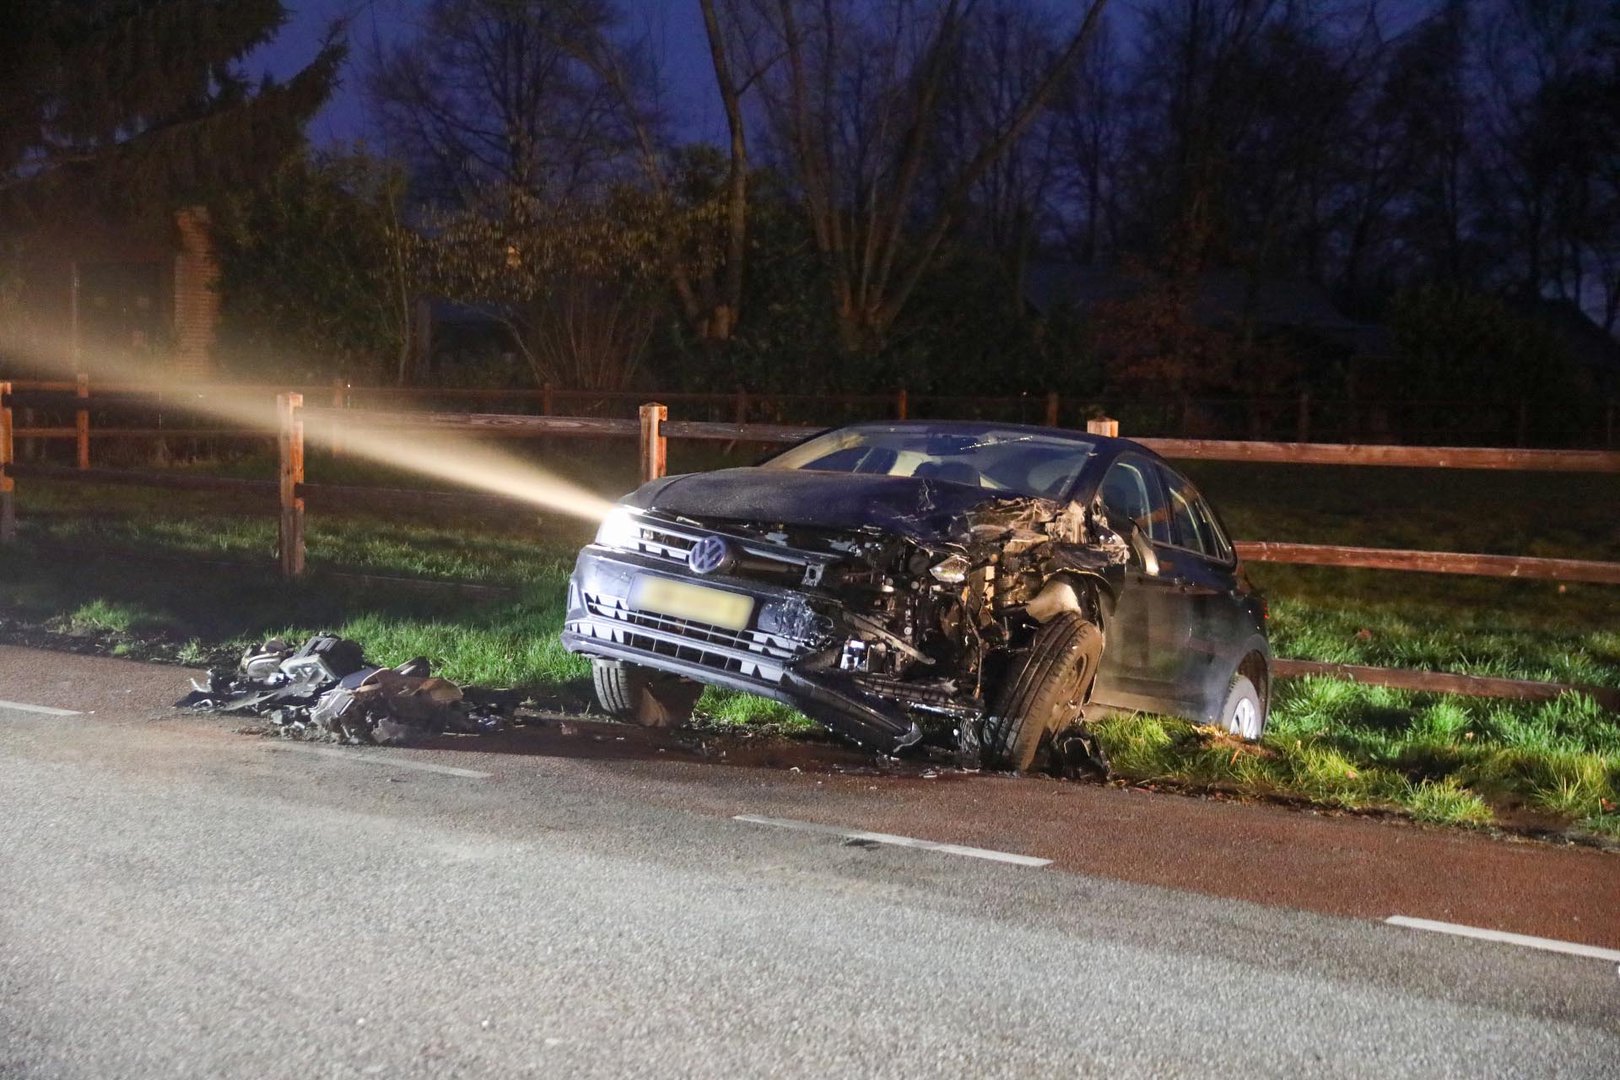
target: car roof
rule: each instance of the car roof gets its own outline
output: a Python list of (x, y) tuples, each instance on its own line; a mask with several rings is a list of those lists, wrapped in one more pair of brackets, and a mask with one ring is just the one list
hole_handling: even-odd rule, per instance
[(996, 431), (1011, 431), (1069, 439), (1094, 445), (1102, 456), (1110, 458), (1127, 451), (1144, 455), (1159, 461), (1165, 460), (1154, 451), (1130, 439), (1093, 434), (1082, 430), (1050, 427), (1040, 425), (972, 420), (943, 420), (909, 419), (864, 421), (838, 426), (828, 431), (870, 429), (893, 430), (909, 430), (970, 435)]

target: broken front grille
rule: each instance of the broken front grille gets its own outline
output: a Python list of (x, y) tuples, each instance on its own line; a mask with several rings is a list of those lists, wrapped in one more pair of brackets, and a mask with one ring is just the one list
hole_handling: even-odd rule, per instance
[(828, 565), (835, 561), (835, 557), (781, 546), (735, 534), (641, 517), (639, 536), (632, 550), (654, 559), (685, 568), (694, 547), (706, 536), (719, 536), (728, 542), (739, 555), (735, 576), (788, 582), (808, 586), (819, 584)]
[(617, 601), (586, 593), (584, 598), (587, 610), (598, 623), (590, 631), (608, 630), (613, 640), (641, 651), (699, 665), (719, 671), (775, 682), (781, 681), (784, 666), (798, 655), (797, 650), (769, 634), (750, 630), (740, 631), (651, 612), (631, 610)]

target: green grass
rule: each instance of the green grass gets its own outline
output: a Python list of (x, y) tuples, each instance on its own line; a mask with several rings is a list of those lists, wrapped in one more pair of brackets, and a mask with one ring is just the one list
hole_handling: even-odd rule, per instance
[[(588, 667), (557, 644), (567, 573), (590, 526), (540, 511), (477, 515), (310, 511), (308, 582), (288, 588), (273, 575), (274, 509), (260, 498), (26, 481), (18, 486), (24, 543), (0, 560), (0, 623), (99, 637), (111, 650), (217, 663), (263, 637), (332, 630), (363, 642), (374, 659), (392, 663), (423, 654), (452, 680), (527, 688), (542, 697), (582, 702), (588, 693)], [(1098, 727), (1119, 775), (1141, 783), (1300, 799), (1328, 807), (1394, 811), (1437, 824), (1565, 823), (1620, 840), (1620, 719), (1578, 694), (1542, 704), (1414, 694), (1325, 679), (1279, 682), (1267, 738), (1252, 747), (1178, 720), (1143, 716), (1109, 718)], [(1620, 588), (1257, 564), (1250, 570), (1271, 598), (1273, 643), (1280, 656), (1620, 687)], [(1620, 559), (1620, 521), (1610, 477), (1327, 469), (1197, 463), (1191, 471), (1239, 537)], [(570, 445), (545, 459), (550, 470), (613, 497), (634, 484), (633, 464), (623, 446)], [(761, 699), (710, 690), (699, 704), (706, 723), (801, 730), (811, 725), (791, 709)], [(357, 463), (316, 458), (309, 469), (312, 481), (418, 486), (420, 482)], [(344, 572), (457, 581), (499, 587), (472, 594), (355, 582)], [(753, 457), (677, 448), (675, 468), (716, 467)], [(235, 475), (268, 476), (264, 458), (198, 467)]]
[(1438, 824), (1476, 826), (1492, 824), (1493, 815), (1481, 796), (1463, 787), (1456, 777), (1448, 777), (1439, 781), (1425, 780), (1409, 788), (1403, 804), (1416, 820)]
[(1567, 699), (1544, 707), (1408, 694), (1323, 679), (1280, 683), (1269, 732), (1260, 744), (1243, 744), (1224, 734), (1176, 719), (1148, 716), (1115, 716), (1099, 723), (1099, 734), (1118, 774), (1134, 781), (1226, 790), (1247, 795), (1303, 798), (1314, 804), (1352, 810), (1394, 809), (1426, 822), (1475, 826), (1540, 816), (1579, 822), (1589, 829), (1614, 833), (1606, 818), (1620, 799), (1620, 750), (1615, 747), (1614, 718), (1590, 726), (1570, 720), (1597, 712), (1588, 699)]

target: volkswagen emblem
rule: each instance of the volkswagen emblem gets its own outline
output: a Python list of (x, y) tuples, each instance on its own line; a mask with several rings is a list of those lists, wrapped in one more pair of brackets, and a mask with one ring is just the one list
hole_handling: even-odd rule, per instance
[(706, 575), (725, 572), (735, 565), (736, 556), (731, 544), (721, 537), (710, 535), (699, 540), (689, 553), (688, 564), (692, 571), (701, 575)]

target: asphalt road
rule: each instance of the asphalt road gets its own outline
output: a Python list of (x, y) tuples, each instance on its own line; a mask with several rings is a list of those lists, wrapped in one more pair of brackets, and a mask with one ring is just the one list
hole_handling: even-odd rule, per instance
[[(70, 716), (0, 706), (0, 1077), (836, 1075), (1620, 1075), (1620, 982), (1614, 962), (1384, 925), (1387, 913), (1443, 918), (1612, 947), (1620, 940), (1620, 856), (1040, 780), (885, 773), (842, 751), (709, 742), (578, 724), (412, 751), (307, 747), (235, 733), (236, 724), (163, 710), (182, 687), (178, 670), (0, 648), (0, 702), (78, 711)], [(1053, 860), (1040, 868), (737, 821), (736, 813), (897, 833)]]

